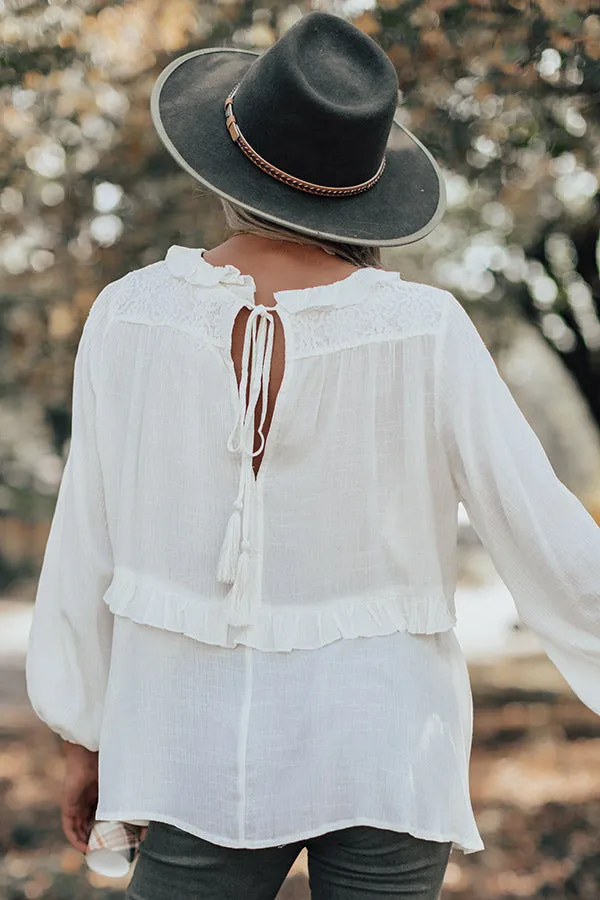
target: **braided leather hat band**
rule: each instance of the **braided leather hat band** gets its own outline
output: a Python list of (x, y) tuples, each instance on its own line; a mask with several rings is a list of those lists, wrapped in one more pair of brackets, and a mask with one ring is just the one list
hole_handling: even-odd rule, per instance
[(366, 181), (357, 185), (338, 187), (319, 185), (309, 182), (287, 173), (265, 160), (248, 142), (244, 137), (237, 123), (233, 108), (233, 99), (237, 89), (237, 85), (227, 98), (224, 105), (226, 126), (232, 139), (250, 160), (265, 173), (287, 185), (311, 194), (333, 196), (351, 196), (359, 194), (371, 188), (380, 178), (385, 168), (386, 160), (384, 156), (376, 174)]

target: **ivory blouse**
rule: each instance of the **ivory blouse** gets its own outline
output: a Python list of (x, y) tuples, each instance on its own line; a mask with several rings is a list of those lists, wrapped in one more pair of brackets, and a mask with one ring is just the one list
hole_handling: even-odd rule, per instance
[[(254, 304), (254, 281), (233, 266), (213, 267), (200, 250), (173, 246), (164, 260), (135, 271), (105, 287), (92, 305), (75, 357), (71, 440), (38, 584), (26, 666), (29, 697), (37, 715), (66, 740), (100, 751), (97, 820), (164, 821), (223, 846), (256, 848), (284, 844), (357, 823), (404, 831), (472, 853), (484, 848), (468, 795), (473, 701), (466, 664), (454, 630), (458, 502), (462, 502), (526, 623), (582, 701), (600, 715), (600, 529), (578, 499), (558, 480), (539, 441), (518, 408), (470, 318), (452, 294), (375, 268), (360, 269), (333, 285), (276, 292), (276, 309)], [(275, 315), (279, 315), (285, 340), (285, 371), (257, 478), (251, 458), (258, 393), (267, 392)], [(230, 352), (233, 322), (243, 306), (250, 308), (243, 351), (251, 398), (246, 405), (246, 379), (238, 386)]]

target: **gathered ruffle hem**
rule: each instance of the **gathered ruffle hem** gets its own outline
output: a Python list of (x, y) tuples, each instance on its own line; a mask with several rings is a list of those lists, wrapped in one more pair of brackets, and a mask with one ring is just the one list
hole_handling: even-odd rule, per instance
[(112, 581), (103, 598), (113, 613), (127, 617), (136, 622), (180, 633), (202, 642), (232, 648), (240, 644), (266, 651), (289, 651), (295, 649), (315, 649), (340, 639), (388, 635), (398, 631), (406, 631), (417, 634), (430, 634), (449, 630), (456, 625), (455, 613), (443, 595), (422, 596), (394, 594), (374, 599), (361, 597), (320, 603), (312, 606), (277, 606), (267, 603), (258, 609), (254, 623), (244, 626), (231, 626), (223, 617), (223, 600), (206, 600), (193, 591), (153, 576), (136, 572), (128, 567), (116, 566)]

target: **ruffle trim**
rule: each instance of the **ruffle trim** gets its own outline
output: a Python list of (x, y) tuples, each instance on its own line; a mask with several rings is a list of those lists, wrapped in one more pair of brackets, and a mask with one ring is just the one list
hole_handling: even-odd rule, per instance
[(249, 275), (244, 275), (233, 264), (221, 267), (212, 265), (203, 258), (205, 248), (188, 248), (173, 244), (168, 250), (165, 259), (168, 269), (173, 276), (192, 284), (210, 287), (219, 284), (233, 284), (247, 287), (254, 291), (255, 285), (253, 278)]
[(412, 597), (395, 596), (371, 600), (356, 599), (303, 608), (285, 609), (268, 606), (259, 609), (254, 624), (246, 626), (231, 626), (225, 618), (222, 601), (204, 600), (192, 591), (173, 587), (151, 576), (141, 575), (121, 566), (115, 572), (112, 582), (104, 596), (104, 600), (114, 614), (124, 616), (136, 622), (183, 634), (199, 641), (232, 649), (240, 644), (267, 651), (290, 651), (294, 649), (316, 649), (340, 639), (389, 635), (402, 630), (415, 634), (431, 634), (449, 630), (456, 625), (456, 617), (444, 596)]
[[(314, 307), (324, 307), (339, 308), (364, 303), (364, 288), (402, 281), (398, 272), (370, 267), (362, 267), (339, 281), (329, 284), (297, 289), (282, 290), (273, 292), (278, 304), (291, 313)], [(203, 256), (205, 250), (172, 245), (168, 250), (165, 259), (168, 270), (174, 277), (194, 285), (209, 287), (219, 285), (243, 287), (247, 292), (249, 300), (253, 298), (256, 290), (254, 279), (249, 275), (242, 274), (239, 269), (232, 265), (220, 267), (208, 263)]]

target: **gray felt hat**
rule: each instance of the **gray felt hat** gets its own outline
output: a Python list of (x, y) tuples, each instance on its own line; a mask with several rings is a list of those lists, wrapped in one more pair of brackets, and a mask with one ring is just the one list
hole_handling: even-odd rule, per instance
[(440, 220), (445, 206), (444, 184), (434, 158), (416, 137), (395, 119), (398, 99), (398, 80), (391, 61), (375, 41), (337, 15), (313, 11), (302, 18), (264, 53), (218, 47), (190, 52), (172, 61), (158, 77), (151, 95), (151, 116), (164, 145), (181, 167), (216, 194), (277, 224), (302, 232), (345, 243), (384, 246), (407, 244), (426, 236)]

